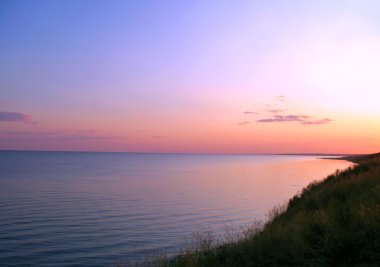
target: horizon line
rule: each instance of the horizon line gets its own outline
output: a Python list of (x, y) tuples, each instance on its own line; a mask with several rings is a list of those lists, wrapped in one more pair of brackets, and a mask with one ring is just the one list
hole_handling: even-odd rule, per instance
[(315, 153), (311, 152), (295, 153), (294, 152), (290, 153), (286, 152), (270, 153), (233, 153), (223, 152), (219, 153), (211, 152), (157, 152), (153, 151), (149, 152), (139, 151), (100, 151), (78, 150), (37, 150), (31, 149), (33, 150), (23, 149), (0, 149), (0, 152), (45, 152), (68, 153), (118, 153), (141, 154), (171, 154), (176, 155), (174, 154), (181, 155), (273, 155), (282, 156), (280, 155), (287, 156), (328, 156), (349, 156), (362, 155), (366, 155), (369, 153)]

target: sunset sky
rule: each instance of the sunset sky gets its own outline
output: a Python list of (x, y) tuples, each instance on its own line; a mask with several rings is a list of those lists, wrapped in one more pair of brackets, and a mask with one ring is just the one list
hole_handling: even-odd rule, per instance
[(337, 1), (123, 1), (37, 1), (14, 1), (0, 1), (0, 149), (156, 152), (209, 153), (368, 153), (380, 151), (380, 0)]

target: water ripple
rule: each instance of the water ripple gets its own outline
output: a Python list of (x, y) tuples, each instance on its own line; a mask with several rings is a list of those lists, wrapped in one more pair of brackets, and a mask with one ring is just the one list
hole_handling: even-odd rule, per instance
[[(316, 177), (322, 177), (338, 168), (345, 168), (349, 164), (341, 161), (323, 161), (310, 157), (248, 156), (172, 155), (113, 153), (84, 153), (0, 152), (0, 266), (112, 266), (116, 263), (123, 263), (141, 259), (151, 254), (178, 251), (184, 238), (199, 230), (212, 230), (217, 234), (223, 234), (228, 228), (245, 226), (257, 219), (263, 219), (267, 210), (289, 198)], [(282, 172), (272, 172), (279, 167)]]

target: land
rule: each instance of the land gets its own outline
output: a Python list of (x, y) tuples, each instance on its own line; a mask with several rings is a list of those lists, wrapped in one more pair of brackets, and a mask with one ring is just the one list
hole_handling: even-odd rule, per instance
[(353, 161), (356, 165), (342, 171), (338, 171), (319, 182), (313, 182), (282, 206), (274, 208), (269, 214), (269, 220), (263, 225), (258, 224), (248, 229), (242, 234), (223, 242), (214, 242), (207, 234), (197, 239), (199, 241), (173, 257), (155, 259), (155, 265), (162, 266), (313, 266), (379, 266), (380, 262), (380, 153), (368, 155), (354, 155), (343, 157), (338, 159)]

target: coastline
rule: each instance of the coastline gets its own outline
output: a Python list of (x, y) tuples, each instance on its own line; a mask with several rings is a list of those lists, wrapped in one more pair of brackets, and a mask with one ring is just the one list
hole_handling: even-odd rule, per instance
[(155, 263), (160, 266), (281, 266), (376, 266), (380, 260), (380, 232), (375, 229), (380, 229), (380, 196), (374, 188), (380, 188), (380, 153), (375, 154), (347, 156), (333, 159), (344, 160), (356, 163), (354, 166), (330, 175), (320, 182), (312, 182), (300, 193), (291, 198), (286, 206), (276, 207), (270, 211), (270, 219), (262, 228), (254, 226), (236, 239), (222, 244), (214, 245), (206, 238), (200, 240), (198, 244), (169, 259), (161, 259)]
[(344, 160), (349, 161), (353, 163), (357, 163), (357, 164), (364, 161), (378, 158), (380, 157), (380, 153), (377, 153), (373, 154), (363, 154), (344, 156), (340, 157), (328, 158), (320, 158), (323, 159), (327, 159), (340, 160)]

